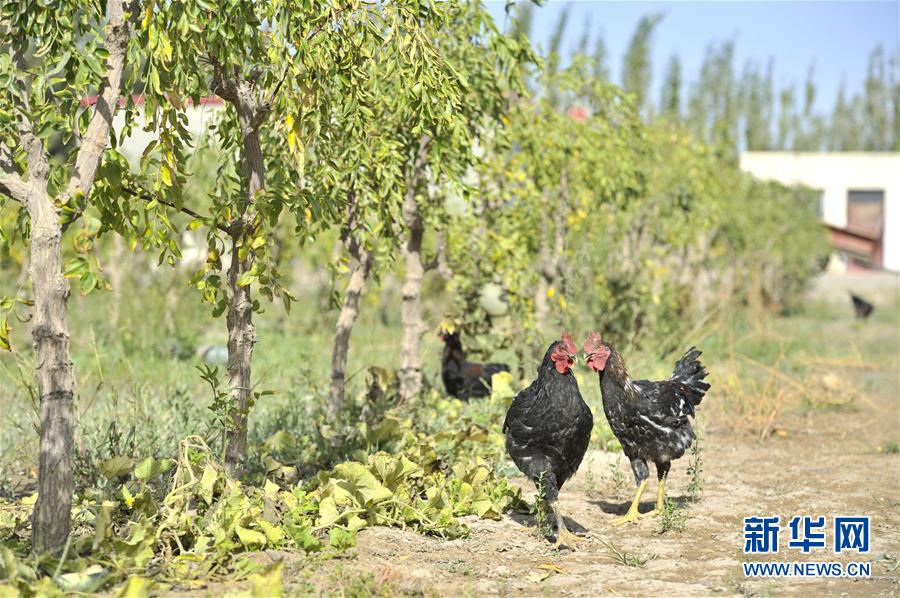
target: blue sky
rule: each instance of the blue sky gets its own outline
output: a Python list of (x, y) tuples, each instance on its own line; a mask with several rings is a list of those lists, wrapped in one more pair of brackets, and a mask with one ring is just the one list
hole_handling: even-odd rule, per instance
[[(571, 12), (562, 50), (566, 53), (574, 48), (588, 22), (592, 32), (601, 32), (606, 42), (613, 79), (618, 83), (623, 55), (638, 20), (649, 11), (665, 14), (654, 33), (652, 98), (657, 101), (663, 70), (673, 52), (681, 57), (684, 76), (691, 82), (697, 77), (708, 43), (734, 39), (737, 73), (741, 71), (746, 60), (754, 60), (764, 68), (769, 57), (773, 56), (776, 89), (794, 83), (800, 101), (808, 67), (814, 62), (817, 88), (816, 111), (829, 112), (833, 106), (842, 76), (846, 81), (849, 94), (861, 91), (870, 51), (880, 42), (889, 56), (897, 51), (900, 44), (900, 0), (870, 1), (802, 1), (628, 2), (552, 0), (535, 10), (532, 39), (544, 49), (562, 10), (570, 4)], [(505, 20), (504, 1), (488, 1), (488, 8), (501, 28)]]

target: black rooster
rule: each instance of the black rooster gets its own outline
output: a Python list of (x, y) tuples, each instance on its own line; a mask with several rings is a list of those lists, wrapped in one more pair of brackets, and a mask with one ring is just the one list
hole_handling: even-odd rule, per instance
[(563, 545), (574, 547), (575, 536), (567, 530), (559, 510), (555, 505), (559, 491), (565, 482), (575, 474), (588, 447), (593, 425), (592, 413), (581, 397), (575, 377), (571, 370), (577, 349), (570, 335), (564, 334), (560, 340), (553, 343), (547, 351), (538, 370), (538, 377), (531, 385), (516, 395), (507, 413), (503, 426), (506, 437), (506, 447), (517, 467), (543, 491), (545, 504), (554, 513), (557, 525), (556, 549)]
[(497, 373), (510, 370), (509, 366), (505, 364), (494, 363), (482, 364), (466, 361), (458, 332), (449, 332), (446, 328), (442, 328), (439, 334), (445, 345), (443, 352), (441, 374), (446, 391), (454, 397), (466, 400), (470, 398), (475, 398), (489, 396), (491, 392), (491, 380), (493, 375)]
[(672, 461), (681, 457), (696, 439), (689, 420), (711, 385), (704, 381), (707, 371), (699, 360), (701, 352), (692, 346), (676, 364), (673, 374), (669, 379), (661, 381), (631, 380), (622, 356), (610, 345), (602, 340), (599, 332), (591, 332), (584, 344), (585, 359), (588, 366), (599, 375), (604, 412), (612, 430), (630, 461), (638, 487), (636, 495), (626, 515), (617, 519), (615, 523), (636, 522), (640, 500), (648, 482), (648, 460), (655, 464), (658, 478), (657, 512), (661, 512), (665, 503), (665, 481)]
[(857, 319), (867, 319), (874, 310), (874, 306), (863, 298), (851, 293), (851, 298), (855, 313)]

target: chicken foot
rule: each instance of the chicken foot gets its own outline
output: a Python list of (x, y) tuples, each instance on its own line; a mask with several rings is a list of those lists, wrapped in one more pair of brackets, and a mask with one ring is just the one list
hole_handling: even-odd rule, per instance
[(562, 514), (558, 506), (548, 505), (553, 512), (555, 516), (557, 524), (557, 538), (553, 545), (554, 549), (559, 550), (561, 546), (565, 546), (571, 550), (576, 550), (576, 544), (580, 541), (580, 537), (566, 528)]
[(643, 515), (639, 513), (639, 506), (641, 498), (648, 484), (648, 480), (644, 479), (639, 485), (635, 496), (626, 514), (623, 516), (617, 518), (613, 521), (613, 525), (619, 525), (625, 523), (637, 523), (637, 519)]

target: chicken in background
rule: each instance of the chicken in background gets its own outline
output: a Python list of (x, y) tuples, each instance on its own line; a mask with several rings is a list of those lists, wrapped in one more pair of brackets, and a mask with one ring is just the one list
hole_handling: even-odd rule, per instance
[(874, 310), (874, 305), (857, 295), (851, 293), (851, 298), (855, 313), (856, 319), (866, 319), (871, 315)]
[(461, 344), (459, 333), (450, 326), (443, 324), (439, 333), (440, 338), (445, 344), (442, 357), (441, 377), (446, 390), (450, 395), (464, 400), (489, 396), (491, 392), (492, 376), (497, 373), (510, 371), (509, 365), (497, 363), (480, 364), (467, 361), (466, 356)]
[(626, 515), (617, 519), (614, 523), (635, 522), (640, 515), (638, 509), (641, 497), (648, 483), (649, 472), (647, 461), (655, 463), (658, 479), (657, 514), (664, 509), (666, 478), (672, 461), (681, 457), (696, 438), (690, 420), (710, 386), (705, 380), (708, 372), (699, 360), (701, 352), (692, 346), (676, 364), (672, 377), (662, 381), (632, 380), (621, 355), (609, 344), (603, 341), (599, 332), (591, 332), (584, 344), (585, 359), (589, 368), (598, 373), (604, 411), (610, 426), (630, 461), (638, 489)]
[(554, 513), (557, 527), (557, 536), (554, 546), (558, 549), (562, 544), (573, 549), (578, 537), (568, 531), (556, 502), (562, 485), (575, 474), (588, 448), (593, 426), (592, 413), (582, 398), (572, 368), (575, 362), (577, 347), (569, 334), (564, 334), (549, 347), (538, 369), (538, 377), (530, 386), (517, 394), (510, 405), (503, 425), (508, 453), (520, 471), (533, 481), (543, 495), (547, 510)]

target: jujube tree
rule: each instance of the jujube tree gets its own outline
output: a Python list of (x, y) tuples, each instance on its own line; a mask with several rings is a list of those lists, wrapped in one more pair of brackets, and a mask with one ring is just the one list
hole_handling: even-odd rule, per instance
[[(65, 266), (62, 259), (63, 235), (77, 221), (93, 191), (102, 155), (107, 146), (122, 88), (128, 86), (138, 49), (132, 37), (133, 18), (140, 11), (140, 3), (110, 0), (106, 3), (65, 2), (50, 4), (35, 2), (3, 2), (0, 6), (0, 24), (5, 50), (0, 57), (0, 208), (24, 209), (28, 218), (17, 218), (18, 237), (29, 244), (29, 269), (33, 299), (32, 322), (36, 375), (40, 406), (40, 451), (38, 475), (38, 498), (33, 514), (32, 549), (36, 554), (61, 552), (69, 533), (74, 482), (73, 468), (75, 377), (70, 355), (67, 304), (70, 290), (67, 276), (79, 276), (82, 290), (90, 291), (100, 283), (83, 257)], [(0, 323), (0, 344), (8, 345), (8, 324), (5, 316)], [(96, 95), (92, 104), (83, 100)]]

